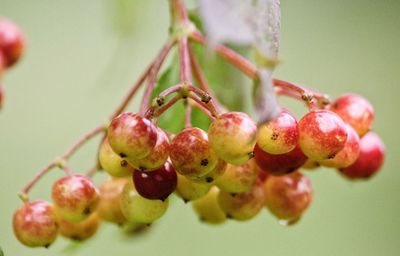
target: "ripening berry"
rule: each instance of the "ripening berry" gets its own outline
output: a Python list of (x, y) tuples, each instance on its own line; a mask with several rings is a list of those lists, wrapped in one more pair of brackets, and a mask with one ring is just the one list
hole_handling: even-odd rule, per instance
[(122, 213), (121, 209), (119, 204), (121, 199), (123, 189), (126, 183), (130, 182), (130, 179), (124, 178), (117, 178), (115, 179), (111, 179), (102, 183), (99, 189), (100, 193), (100, 199), (96, 211), (99, 215), (101, 219), (108, 222), (115, 223), (121, 225), (125, 223), (126, 219)]
[(4, 103), (4, 98), (5, 94), (3, 85), (0, 83), (0, 109), (1, 109)]
[(295, 171), (299, 168), (306, 162), (307, 158), (301, 150), (299, 146), (296, 146), (293, 150), (289, 152), (284, 154), (276, 155), (270, 154), (261, 150), (257, 144), (254, 151), (255, 155), (255, 160), (259, 167), (263, 170), (267, 171), (271, 175), (277, 176), (282, 175), (288, 174)]
[(212, 171), (217, 164), (218, 158), (214, 151), (211, 147), (208, 138), (207, 133), (198, 128), (186, 128), (174, 137), (171, 144), (170, 153), (170, 158), (177, 172), (185, 176), (194, 178), (203, 176)]
[(154, 199), (165, 200), (175, 189), (177, 185), (177, 175), (173, 166), (167, 161), (163, 166), (156, 170), (149, 172), (143, 172), (136, 170), (133, 175), (133, 181), (135, 185), (136, 191), (143, 197), (149, 199)]
[(102, 168), (109, 174), (114, 177), (122, 177), (132, 175), (134, 170), (132, 166), (130, 166), (126, 160), (122, 158), (113, 151), (109, 143), (107, 138), (105, 138), (105, 139), (100, 147), (99, 154), (99, 161)]
[(157, 127), (157, 140), (156, 144), (152, 150), (149, 155), (144, 158), (134, 160), (129, 158), (128, 161), (134, 168), (143, 171), (150, 171), (155, 170), (163, 166), (168, 159), (170, 146), (168, 136), (161, 128)]
[(208, 193), (204, 196), (192, 202), (193, 209), (201, 221), (208, 224), (220, 224), (226, 221), (226, 214), (221, 208), (219, 204), (218, 199), (219, 189), (215, 186), (213, 186)]
[(359, 135), (361, 137), (365, 135), (372, 127), (372, 125), (374, 118), (374, 110), (371, 104), (366, 99), (359, 95), (351, 94), (346, 94), (336, 99), (331, 105), (330, 110), (334, 112), (340, 116), (344, 121), (352, 126)]
[(24, 39), (22, 33), (18, 27), (14, 23), (9, 20), (5, 18), (0, 17), (0, 53), (4, 54), (5, 64), (6, 67), (10, 67), (18, 61), (22, 54), (24, 49)]
[(350, 125), (346, 124), (347, 132), (348, 136), (344, 148), (340, 151), (336, 155), (334, 158), (321, 161), (320, 160), (320, 164), (321, 164), (328, 167), (340, 168), (344, 168), (349, 166), (354, 163), (357, 159), (360, 151), (360, 141), (359, 137), (357, 133)]
[(251, 189), (250, 191), (234, 195), (233, 194), (222, 191), (221, 190), (218, 196), (218, 201), (221, 208), (226, 214), (227, 216), (236, 220), (243, 221), (251, 219), (255, 217), (260, 211), (263, 208), (265, 200), (265, 193), (261, 182), (257, 182)]
[(296, 172), (288, 175), (276, 177), (270, 176), (264, 184), (264, 187), (266, 198), (265, 204), (272, 214), (276, 216), (280, 220), (290, 221), (297, 220), (309, 206), (313, 197), (313, 191), (310, 180), (299, 172)]
[(176, 191), (178, 196), (180, 197), (186, 202), (198, 199), (206, 195), (210, 189), (212, 185), (212, 183), (197, 182), (186, 177), (178, 173), (178, 181)]
[(99, 216), (95, 211), (93, 214), (92, 214), (87, 218), (80, 222), (76, 223), (69, 222), (61, 219), (58, 221), (60, 233), (63, 237), (78, 241), (83, 241), (87, 239), (92, 237), (97, 231), (99, 227), (101, 222)]
[(126, 219), (130, 222), (150, 224), (158, 219), (163, 216), (167, 209), (169, 203), (168, 199), (163, 201), (159, 200), (153, 200), (147, 199), (141, 196), (136, 190), (132, 182), (128, 182), (125, 186), (123, 190), (121, 198), (120, 203), (121, 210)]
[(222, 191), (235, 194), (238, 193), (242, 193), (250, 190), (256, 182), (259, 173), (259, 169), (254, 160), (252, 159), (243, 164), (239, 165), (228, 164), (224, 174), (216, 182), (216, 184)]
[(108, 129), (108, 138), (111, 148), (119, 155), (124, 158), (125, 157), (133, 161), (148, 156), (151, 152), (156, 144), (157, 140), (157, 128), (151, 121), (137, 114), (128, 112), (130, 113), (121, 113), (119, 116), (113, 119)]
[(6, 68), (5, 58), (3, 54), (2, 54), (0, 50), (0, 80), (3, 76), (4, 72)]
[(282, 154), (287, 153), (293, 150), (296, 146), (298, 142), (298, 137), (299, 135), (297, 121), (291, 114), (286, 111), (282, 111), (278, 116), (269, 122), (260, 126), (259, 129), (257, 139), (257, 143), (262, 150), (271, 154)]
[(91, 180), (87, 177), (82, 175), (76, 174), (77, 175), (66, 176), (59, 179), (53, 184), (52, 191), (52, 197), (56, 213), (59, 218), (72, 222), (80, 222), (89, 216), (95, 209), (99, 200), (99, 192)]
[(302, 168), (309, 171), (315, 170), (322, 165), (316, 161), (310, 159), (306, 159), (308, 160), (300, 167)]
[(32, 247), (48, 247), (54, 242), (57, 237), (58, 233), (58, 226), (56, 216), (54, 212), (53, 206), (49, 203), (41, 200), (27, 202), (22, 206), (14, 213), (13, 220), (13, 229), (15, 235), (21, 243), (27, 246)]
[(373, 132), (369, 132), (363, 136), (360, 140), (360, 153), (356, 161), (351, 165), (346, 168), (341, 169), (341, 173), (346, 177), (350, 179), (366, 179), (372, 177), (380, 169), (383, 164), (385, 156), (385, 148), (384, 144), (380, 138), (377, 134)]
[(227, 162), (221, 159), (219, 159), (217, 164), (213, 170), (205, 175), (206, 176), (190, 178), (194, 180), (194, 181), (206, 183), (213, 183), (221, 177), (222, 177), (225, 172), (227, 168)]
[(211, 124), (208, 131), (210, 143), (212, 147), (218, 156), (227, 162), (233, 164), (242, 164), (248, 161), (253, 155), (253, 149), (256, 142), (257, 132), (257, 125), (247, 114), (240, 112), (229, 112), (217, 117)]
[(299, 144), (304, 154), (313, 160), (321, 161), (322, 160), (334, 158), (337, 153), (344, 147), (347, 139), (347, 133), (345, 124), (341, 118), (333, 112), (325, 110), (316, 110), (308, 113), (300, 120), (298, 125), (299, 129)]

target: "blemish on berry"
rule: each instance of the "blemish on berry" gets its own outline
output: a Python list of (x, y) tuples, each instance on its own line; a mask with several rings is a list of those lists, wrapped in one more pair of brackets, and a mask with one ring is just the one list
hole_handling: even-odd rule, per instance
[(236, 197), (237, 193), (231, 193), (229, 194), (233, 197)]
[(215, 180), (211, 177), (206, 177), (206, 179), (205, 179), (207, 183), (210, 183), (214, 181)]
[(209, 162), (208, 163), (208, 159), (202, 159), (200, 164), (202, 165), (200, 166), (207, 166)]
[(335, 158), (336, 154), (337, 153), (333, 153), (329, 155), (328, 154), (328, 159), (332, 159)]
[(186, 204), (191, 200), (186, 199), (183, 199), (184, 203)]
[(274, 131), (271, 137), (271, 141), (272, 139), (274, 141), (278, 139), (279, 135), (276, 133)]
[(226, 216), (228, 219), (232, 219), (234, 217), (232, 215), (228, 214), (226, 214)]
[(86, 207), (83, 211), (84, 216), (85, 215), (89, 215), (91, 212), (91, 208), (90, 207)]
[(118, 155), (122, 158), (128, 157), (127, 156), (127, 155), (123, 153), (121, 153)]
[(128, 166), (128, 162), (126, 160), (122, 160), (120, 163), (121, 167), (127, 167)]

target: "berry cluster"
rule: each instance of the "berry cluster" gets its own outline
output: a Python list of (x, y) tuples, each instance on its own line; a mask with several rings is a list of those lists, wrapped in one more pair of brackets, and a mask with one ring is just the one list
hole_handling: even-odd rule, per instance
[[(345, 177), (352, 179), (363, 179), (371, 177), (380, 169), (384, 159), (384, 146), (378, 135), (371, 131), (374, 115), (372, 105), (361, 96), (352, 94), (343, 95), (331, 103), (324, 95), (282, 80), (273, 79), (277, 95), (291, 97), (304, 102), (310, 111), (298, 120), (286, 108), (268, 122), (257, 124), (247, 113), (230, 111), (221, 105), (209, 87), (190, 44), (206, 42), (205, 38), (188, 19), (181, 0), (172, 0), (176, 26), (183, 29), (168, 41), (157, 57), (132, 88), (112, 116), (108, 124), (99, 126), (85, 134), (63, 154), (38, 173), (25, 187), (20, 195), (25, 204), (14, 213), (13, 224), (15, 235), (24, 245), (32, 247), (47, 247), (54, 242), (58, 235), (75, 240), (86, 240), (96, 233), (101, 221), (138, 228), (151, 224), (161, 218), (168, 209), (171, 195), (175, 194), (186, 203), (190, 203), (201, 222), (218, 225), (229, 219), (240, 221), (251, 220), (265, 207), (282, 223), (289, 225), (298, 222), (313, 200), (313, 191), (311, 183), (301, 170), (322, 166), (335, 168)], [(160, 93), (151, 102), (151, 96), (157, 82), (157, 75), (168, 52), (174, 45), (178, 45), (181, 83), (170, 87)], [(103, 133), (99, 148), (96, 166), (85, 175), (73, 173), (67, 162), (77, 149), (94, 136)], [(67, 175), (54, 182), (52, 189), (52, 203), (40, 200), (29, 201), (27, 194), (39, 179), (54, 167), (62, 168)], [(181, 99), (185, 107), (184, 128), (175, 134), (157, 125), (157, 118), (167, 111)], [(216, 51), (253, 79), (257, 79), (257, 68), (232, 50), (218, 44)], [(123, 112), (130, 100), (145, 80), (147, 84), (139, 113)], [(210, 118), (210, 124), (206, 129), (192, 126), (192, 108), (198, 108)], [(90, 178), (99, 170), (104, 170), (110, 177), (98, 189)], [(192, 82), (191, 75), (196, 78), (196, 83)]]
[(4, 89), (2, 84), (1, 79), (4, 73), (4, 71), (13, 66), (20, 58), (23, 52), (24, 48), (24, 39), (22, 34), (19, 28), (12, 22), (6, 18), (0, 17), (0, 108), (2, 107), (4, 100)]

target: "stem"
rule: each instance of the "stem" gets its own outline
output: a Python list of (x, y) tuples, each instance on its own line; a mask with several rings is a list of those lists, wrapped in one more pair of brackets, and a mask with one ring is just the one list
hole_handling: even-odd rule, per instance
[(191, 119), (192, 111), (192, 106), (187, 98), (185, 101), (185, 128), (189, 128), (192, 127)]
[(180, 77), (181, 83), (186, 84), (191, 84), (191, 71), (189, 54), (188, 49), (188, 39), (185, 35), (183, 37), (179, 39), (178, 47), (179, 51), (180, 72)]
[(199, 109), (205, 114), (212, 120), (216, 119), (215, 118), (215, 116), (213, 116), (208, 108), (207, 108), (202, 104), (196, 101), (191, 101), (191, 103), (192, 105), (197, 107)]
[(193, 93), (189, 93), (188, 96), (191, 99), (208, 110), (210, 112), (211, 116), (215, 118), (218, 114), (216, 110), (211, 102), (211, 99), (210, 101), (206, 103), (195, 94)]
[[(171, 107), (178, 101), (183, 98), (181, 94), (177, 94), (179, 95), (174, 96), (170, 101), (161, 107), (153, 114), (152, 114), (154, 118), (156, 118), (158, 117), (167, 110)], [(150, 115), (149, 117), (147, 112), (145, 117), (150, 118)]]
[(156, 82), (157, 78), (157, 76), (164, 61), (167, 55), (175, 43), (176, 41), (172, 39), (169, 39), (162, 49), (156, 59), (151, 69), (148, 79), (147, 87), (143, 97), (140, 109), (140, 115), (144, 115), (148, 105), (149, 105), (150, 98)]

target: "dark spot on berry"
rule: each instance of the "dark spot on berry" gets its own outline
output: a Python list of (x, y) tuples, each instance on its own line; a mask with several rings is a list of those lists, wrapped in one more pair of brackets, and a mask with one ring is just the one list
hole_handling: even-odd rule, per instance
[(226, 214), (226, 216), (228, 219), (232, 219), (234, 217), (232, 215), (228, 214)]
[(255, 153), (253, 151), (248, 153), (249, 157), (249, 159), (250, 159), (255, 157)]
[(79, 236), (75, 235), (76, 236), (72, 236), (71, 239), (77, 241), (81, 241), (81, 238)]
[(151, 223), (146, 224), (147, 227), (149, 227), (153, 224)]
[(276, 133), (274, 131), (271, 137), (271, 141), (272, 139), (274, 141), (278, 139), (279, 135)]
[(205, 179), (207, 183), (210, 183), (214, 181), (215, 180), (211, 177), (206, 177), (206, 179)]
[(201, 162), (201, 166), (207, 166), (208, 164), (208, 159), (202, 159)]
[(205, 222), (207, 220), (203, 217), (200, 217), (199, 220), (201, 222)]
[(163, 197), (158, 200), (161, 200), (163, 202), (167, 199)]
[(184, 203), (186, 204), (191, 200), (186, 199), (183, 199)]
[(127, 155), (123, 153), (121, 153), (119, 155), (121, 158), (125, 158)]
[(232, 197), (236, 197), (237, 193), (232, 193), (230, 194)]
[(128, 162), (126, 160), (122, 160), (120, 163), (121, 167), (127, 167), (128, 166)]
[(335, 158), (336, 154), (337, 153), (333, 153), (329, 155), (328, 154), (328, 159), (332, 159)]
[(50, 246), (50, 244), (46, 244), (45, 246), (44, 244), (44, 248), (48, 249)]
[(85, 215), (89, 215), (91, 212), (91, 208), (90, 207), (86, 207), (83, 211), (84, 216)]
[(147, 169), (145, 167), (141, 166), (139, 166), (139, 171), (143, 172)]

